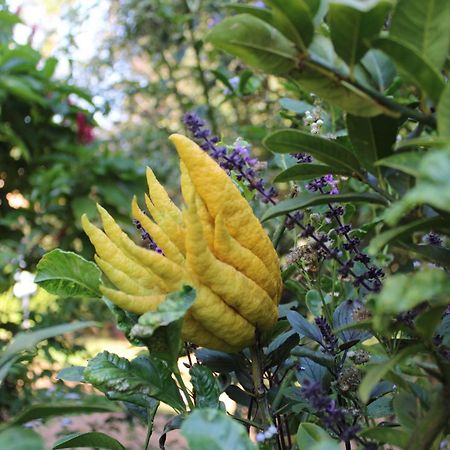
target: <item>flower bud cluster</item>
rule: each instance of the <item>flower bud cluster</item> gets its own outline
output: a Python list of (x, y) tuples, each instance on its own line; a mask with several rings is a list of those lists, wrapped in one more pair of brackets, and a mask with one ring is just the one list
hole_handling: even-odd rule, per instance
[(311, 134), (319, 134), (324, 123), (322, 119), (320, 118), (320, 114), (318, 109), (314, 109), (313, 112), (312, 112), (308, 110), (305, 112), (304, 119), (303, 119), (305, 126), (309, 126)]
[(259, 432), (258, 432), (256, 436), (256, 440), (259, 444), (275, 436), (278, 432), (277, 428), (272, 423), (265, 431)]

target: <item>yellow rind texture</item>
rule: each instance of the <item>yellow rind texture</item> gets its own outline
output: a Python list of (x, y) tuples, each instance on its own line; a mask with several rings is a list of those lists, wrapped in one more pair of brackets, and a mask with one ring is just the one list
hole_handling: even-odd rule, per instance
[(258, 220), (254, 215), (250, 206), (240, 193), (229, 177), (216, 162), (209, 157), (197, 144), (184, 136), (177, 134), (173, 134), (169, 138), (174, 144), (181, 160), (184, 164), (197, 193), (204, 202), (213, 219), (222, 211), (225, 225), (232, 236), (244, 247), (248, 249), (261, 259), (271, 274), (277, 278), (276, 282), (279, 291), (281, 287), (281, 281), (278, 257), (269, 238)]
[(187, 230), (186, 249), (186, 260), (188, 268), (197, 276), (201, 283), (207, 286), (233, 309), (249, 322), (264, 330), (270, 329), (277, 320), (277, 309), (267, 293), (250, 279), (232, 267), (215, 258), (208, 247), (204, 235), (202, 225), (197, 214), (196, 199), (192, 198), (189, 202), (189, 207), (185, 213)]
[(132, 214), (162, 250), (163, 254), (140, 247), (133, 242), (103, 207), (97, 205), (105, 233), (89, 222), (85, 214), (82, 218), (82, 226), (96, 250), (95, 261), (116, 289), (100, 286), (101, 292), (120, 308), (139, 314), (156, 310), (170, 292), (177, 291), (185, 283), (196, 289), (196, 300), (183, 318), (182, 338), (197, 345), (227, 352), (236, 352), (253, 343), (257, 329), (263, 331), (272, 328), (278, 317), (277, 307), (282, 286), (278, 257), (267, 235), (249, 205), (221, 167), (193, 142), (182, 135), (173, 135), (169, 138), (174, 142), (180, 157), (181, 188), (186, 207), (182, 213), (173, 202), (150, 168), (146, 172), (149, 194), (145, 196), (146, 206), (153, 220), (141, 210), (135, 196), (132, 201)]

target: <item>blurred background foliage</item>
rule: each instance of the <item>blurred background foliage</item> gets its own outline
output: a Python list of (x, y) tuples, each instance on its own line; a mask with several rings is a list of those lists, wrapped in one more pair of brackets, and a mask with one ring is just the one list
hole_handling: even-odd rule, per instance
[[(244, 65), (203, 43), (202, 37), (228, 13), (217, 0), (182, 0), (171, 2), (155, 0), (119, 0), (83, 2), (74, 0), (21, 2), (0, 0), (0, 349), (23, 327), (43, 328), (76, 320), (105, 320), (106, 307), (97, 301), (94, 309), (87, 299), (58, 299), (39, 289), (36, 294), (18, 298), (12, 288), (22, 270), (32, 273), (43, 254), (56, 247), (76, 252), (92, 260), (92, 249), (80, 226), (80, 215), (86, 211), (94, 220), (96, 201), (105, 206), (124, 228), (132, 232), (134, 228), (129, 215), (132, 193), (144, 191), (145, 167), (151, 165), (172, 194), (177, 197), (174, 153), (166, 139), (170, 133), (183, 131), (182, 115), (193, 109), (207, 119), (213, 130), (230, 143), (239, 135), (254, 144), (254, 154), (265, 157), (261, 142), (268, 129), (281, 122), (279, 99), (291, 86), (273, 78), (254, 73)], [(39, 378), (50, 373), (28, 363), (37, 355), (31, 354), (11, 370), (1, 388), (0, 414), (13, 413), (32, 402), (31, 388)], [(85, 342), (79, 342), (75, 337), (54, 337), (36, 353), (50, 365), (86, 356)]]

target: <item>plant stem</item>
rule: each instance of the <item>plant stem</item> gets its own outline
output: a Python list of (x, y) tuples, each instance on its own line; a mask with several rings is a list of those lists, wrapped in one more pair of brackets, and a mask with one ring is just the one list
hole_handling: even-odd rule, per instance
[(177, 367), (175, 368), (174, 368), (173, 372), (178, 383), (180, 388), (184, 394), (186, 398), (188, 405), (192, 411), (195, 407), (188, 389), (184, 382), (184, 381), (178, 367)]
[(256, 337), (255, 344), (250, 347), (251, 357), (252, 376), (253, 380), (255, 398), (258, 405), (258, 409), (261, 416), (262, 426), (266, 429), (270, 427), (273, 423), (266, 394), (266, 388), (263, 379), (263, 370), (261, 350), (258, 331)]
[(152, 436), (154, 418), (156, 414), (158, 407), (150, 409), (147, 410), (148, 414), (147, 431), (146, 438), (144, 446), (144, 450), (147, 450), (150, 442), (151, 434)]

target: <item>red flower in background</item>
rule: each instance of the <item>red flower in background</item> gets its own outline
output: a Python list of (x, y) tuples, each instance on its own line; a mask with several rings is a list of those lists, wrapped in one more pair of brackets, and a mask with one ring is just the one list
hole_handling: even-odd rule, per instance
[(94, 137), (93, 128), (88, 122), (84, 113), (80, 112), (77, 112), (76, 119), (78, 140), (84, 144), (88, 144), (94, 141)]

